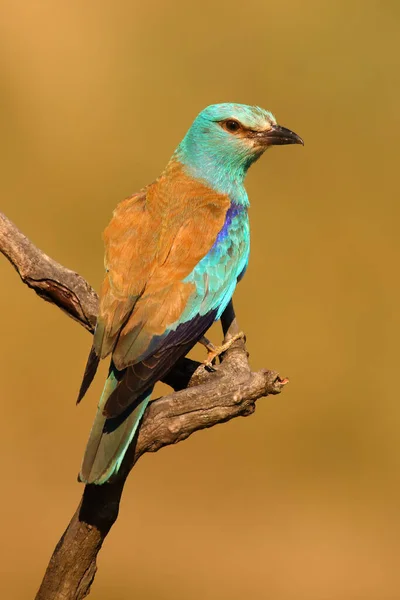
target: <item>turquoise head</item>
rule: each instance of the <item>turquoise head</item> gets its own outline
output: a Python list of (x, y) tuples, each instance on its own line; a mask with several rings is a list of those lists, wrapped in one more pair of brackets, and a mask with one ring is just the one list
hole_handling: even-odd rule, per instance
[(264, 152), (267, 148), (273, 145), (294, 144), (303, 144), (302, 139), (292, 131), (278, 125), (274, 115), (270, 112), (258, 107), (232, 103), (210, 105), (198, 115), (175, 153), (175, 157), (184, 164), (188, 173), (192, 176), (205, 181), (219, 192), (231, 194), (240, 191), (248, 169)]

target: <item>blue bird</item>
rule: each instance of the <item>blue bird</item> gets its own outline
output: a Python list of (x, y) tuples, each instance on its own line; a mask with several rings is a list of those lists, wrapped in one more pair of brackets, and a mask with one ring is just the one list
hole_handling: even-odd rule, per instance
[(103, 484), (116, 474), (148, 403), (155, 383), (167, 373), (178, 359), (186, 354), (204, 335), (213, 322), (219, 319), (231, 299), (238, 281), (242, 278), (248, 264), (250, 245), (248, 210), (249, 203), (244, 181), (248, 168), (272, 145), (303, 144), (302, 138), (288, 129), (279, 126), (271, 113), (258, 107), (229, 103), (209, 106), (199, 114), (158, 179), (118, 205), (104, 234), (106, 275), (101, 289), (99, 314), (93, 341), (77, 402), (82, 399), (95, 375), (99, 360), (111, 355), (110, 368), (86, 449), (79, 479), (85, 483)]

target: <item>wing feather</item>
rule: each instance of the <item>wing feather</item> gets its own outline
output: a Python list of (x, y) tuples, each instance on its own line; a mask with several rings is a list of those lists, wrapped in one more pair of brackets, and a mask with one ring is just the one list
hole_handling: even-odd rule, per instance
[[(118, 385), (109, 397), (104, 409), (107, 417), (116, 417), (167, 372), (179, 357), (187, 353), (221, 313), (232, 295), (237, 277), (246, 265), (248, 251), (248, 242), (240, 220), (237, 231), (232, 226), (232, 214), (226, 216), (232, 204), (227, 196), (216, 192), (201, 182), (193, 180), (184, 173), (182, 165), (175, 161), (156, 182), (118, 205), (111, 221), (104, 233), (106, 275), (101, 289), (99, 315), (94, 338), (94, 343), (80, 393), (80, 399), (93, 378), (99, 358), (112, 354), (113, 365), (121, 374)], [(230, 231), (228, 236), (223, 228), (229, 222)]]

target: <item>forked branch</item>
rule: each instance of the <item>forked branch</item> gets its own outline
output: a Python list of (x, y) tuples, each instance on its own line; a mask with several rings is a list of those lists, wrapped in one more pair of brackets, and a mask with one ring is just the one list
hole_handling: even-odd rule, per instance
[[(250, 371), (247, 355), (243, 341), (238, 341), (225, 353), (221, 364), (211, 373), (198, 363), (188, 359), (180, 360), (164, 381), (173, 387), (175, 392), (154, 401), (148, 407), (138, 434), (127, 453), (117, 476), (111, 482), (101, 486), (89, 485), (85, 487), (81, 502), (54, 551), (35, 600), (79, 600), (88, 595), (97, 569), (96, 558), (105, 538), (118, 516), (119, 504), (124, 485), (129, 472), (143, 453), (156, 451), (163, 447), (184, 440), (194, 432), (229, 420), (238, 416), (246, 416), (254, 412), (256, 400), (267, 395), (280, 393), (287, 380), (281, 379), (276, 372), (264, 370), (254, 373)], [(46, 255), (21, 233), (12, 222), (0, 213), (0, 250), (14, 266), (23, 281), (41, 297), (59, 307), (89, 331), (93, 333), (98, 307), (98, 296), (88, 283), (78, 274), (64, 267)], [(222, 324), (226, 340), (238, 331), (232, 304), (230, 304), (222, 317)]]

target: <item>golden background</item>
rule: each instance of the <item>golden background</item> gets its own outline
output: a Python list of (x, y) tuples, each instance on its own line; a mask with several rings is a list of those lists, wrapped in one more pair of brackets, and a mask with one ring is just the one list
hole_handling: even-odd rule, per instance
[[(274, 148), (250, 171), (247, 186), (251, 200), (252, 252), (249, 270), (236, 295), (236, 309), (247, 338), (253, 368), (270, 367), (291, 379), (283, 395), (260, 400), (255, 415), (193, 435), (188, 441), (141, 459), (127, 483), (119, 519), (102, 549), (92, 597), (98, 600), (237, 600), (245, 598), (280, 600), (398, 600), (400, 596), (400, 486), (400, 409), (397, 377), (399, 356), (399, 205), (400, 5), (399, 1), (334, 0), (161, 2), (51, 1), (0, 1), (0, 169), (1, 209), (46, 253), (83, 275), (98, 289), (104, 272), (101, 234), (117, 202), (157, 177), (197, 113), (209, 103), (229, 101), (260, 104), (305, 139), (305, 147)], [(2, 519), (0, 562), (1, 596), (13, 600), (33, 598), (55, 545), (73, 513), (83, 490), (76, 477), (102, 383), (101, 376), (81, 408), (74, 404), (90, 343), (90, 335), (23, 285), (5, 259), (1, 258), (0, 322), (1, 480), (0, 508)]]

